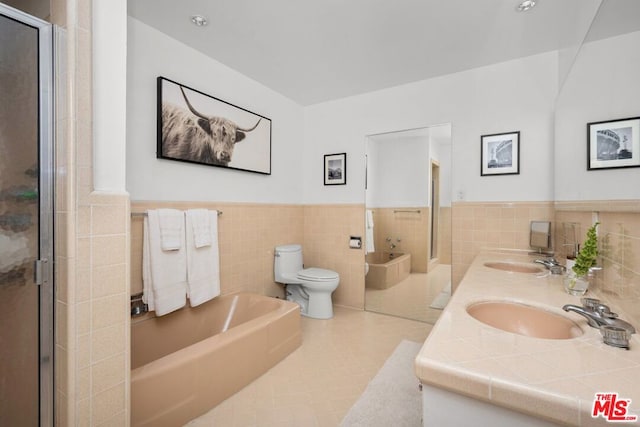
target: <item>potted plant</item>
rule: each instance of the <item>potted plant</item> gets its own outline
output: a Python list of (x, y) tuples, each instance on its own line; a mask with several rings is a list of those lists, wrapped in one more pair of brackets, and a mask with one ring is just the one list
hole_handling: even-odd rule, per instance
[(589, 278), (590, 274), (597, 263), (598, 251), (596, 229), (600, 222), (597, 222), (589, 228), (586, 235), (586, 239), (582, 247), (579, 251), (575, 259), (573, 266), (568, 270), (564, 280), (565, 289), (569, 294), (581, 296), (587, 291), (589, 284)]

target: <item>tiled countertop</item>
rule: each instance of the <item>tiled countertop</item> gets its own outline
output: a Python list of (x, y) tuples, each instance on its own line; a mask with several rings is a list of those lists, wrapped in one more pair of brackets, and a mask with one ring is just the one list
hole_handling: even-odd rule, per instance
[[(580, 297), (569, 295), (563, 291), (562, 276), (551, 275), (546, 272), (539, 274), (507, 272), (487, 267), (483, 263), (493, 261), (507, 261), (532, 265), (533, 257), (518, 251), (486, 251), (477, 256), (423, 346), (415, 361), (416, 374), (423, 383), (465, 395), (503, 407), (526, 413), (562, 424), (580, 426), (610, 425), (602, 417), (592, 418), (591, 411), (596, 393), (617, 392), (620, 398), (631, 399), (631, 413), (640, 415), (640, 340), (638, 334), (633, 334), (629, 350), (615, 348), (604, 344), (599, 330), (589, 327), (585, 318), (575, 313), (567, 313), (562, 310), (564, 304), (580, 304)], [(532, 338), (502, 331), (483, 324), (466, 313), (466, 308), (470, 303), (489, 300), (509, 300), (543, 308), (573, 319), (585, 332), (578, 338), (557, 340)]]

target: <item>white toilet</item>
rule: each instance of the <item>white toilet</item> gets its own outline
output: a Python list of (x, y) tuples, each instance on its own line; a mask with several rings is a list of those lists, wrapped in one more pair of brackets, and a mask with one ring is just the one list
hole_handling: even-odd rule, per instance
[(301, 308), (301, 314), (310, 318), (323, 319), (328, 319), (333, 317), (331, 294), (337, 287), (339, 283), (339, 274), (334, 271), (317, 268), (303, 268), (302, 245), (296, 244), (276, 246), (275, 251), (274, 265), (275, 281), (285, 286), (286, 299), (298, 303)]

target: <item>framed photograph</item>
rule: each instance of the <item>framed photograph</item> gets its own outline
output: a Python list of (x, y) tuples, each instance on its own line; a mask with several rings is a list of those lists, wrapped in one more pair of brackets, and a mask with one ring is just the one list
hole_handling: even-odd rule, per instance
[(588, 144), (587, 149), (587, 170), (606, 169), (632, 167), (640, 167), (640, 117), (631, 118), (589, 123), (587, 125)]
[(481, 135), (481, 176), (496, 175), (508, 175), (519, 174), (520, 159), (519, 154), (520, 132), (516, 131), (514, 132), (486, 135)]
[(157, 77), (157, 158), (221, 167), (271, 175), (271, 120), (265, 117), (173, 81), (162, 77)]
[(346, 184), (346, 153), (340, 153), (338, 154), (330, 154), (324, 156), (324, 185), (342, 185)]

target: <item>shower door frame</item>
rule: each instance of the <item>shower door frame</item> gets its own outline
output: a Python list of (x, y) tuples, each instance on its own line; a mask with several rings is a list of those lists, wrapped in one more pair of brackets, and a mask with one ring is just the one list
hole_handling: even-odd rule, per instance
[(34, 268), (35, 272), (34, 285), (39, 287), (38, 297), (39, 311), (39, 426), (54, 426), (54, 273), (54, 144), (53, 131), (54, 123), (53, 110), (54, 96), (53, 73), (53, 25), (7, 5), (0, 3), (0, 14), (37, 30), (38, 36), (38, 153), (39, 234), (38, 255)]

